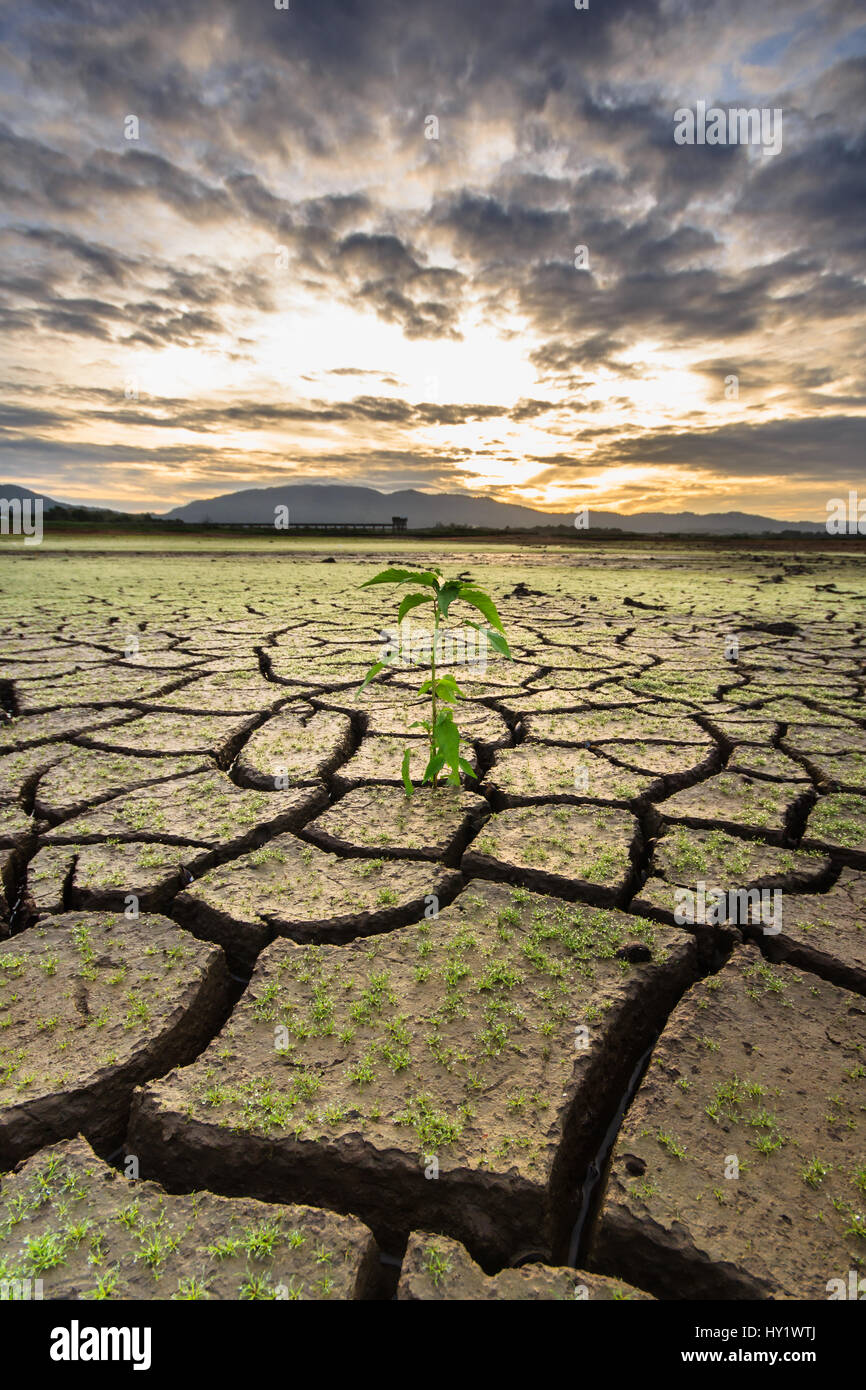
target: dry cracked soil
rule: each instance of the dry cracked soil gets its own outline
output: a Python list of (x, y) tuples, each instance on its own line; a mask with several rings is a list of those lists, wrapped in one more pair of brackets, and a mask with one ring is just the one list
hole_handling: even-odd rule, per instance
[(465, 696), (456, 709), (470, 768), (459, 787), (402, 789), (403, 750), (417, 783), (426, 759), (419, 671), (397, 663), (357, 690), (393, 619), (392, 598), (359, 585), (393, 558), (383, 545), (318, 553), (104, 556), (57, 552), (0, 555), (0, 1296), (12, 1299), (29, 1279), (54, 1300), (823, 1300), (866, 1261), (866, 560), (856, 555), (716, 552), (543, 548), (518, 552), (466, 543), (404, 551), (399, 560), (473, 575), (495, 598), (513, 653), (453, 669)]

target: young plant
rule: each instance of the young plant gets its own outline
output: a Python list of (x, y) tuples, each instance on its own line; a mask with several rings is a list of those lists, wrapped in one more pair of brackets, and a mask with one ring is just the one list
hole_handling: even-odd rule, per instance
[[(443, 768), (449, 768), (445, 781), (452, 785), (459, 785), (461, 771), (473, 778), (477, 776), (467, 760), (460, 755), (460, 743), (465, 742), (454, 719), (454, 704), (465, 697), (452, 673), (438, 674), (437, 667), (440, 633), (453, 605), (457, 602), (465, 603), (480, 612), (486, 623), (467, 622), (495, 651), (511, 660), (511, 654), (497, 610), (490, 596), (474, 584), (458, 578), (445, 580), (439, 568), (420, 570), (388, 568), (364, 583), (363, 588), (381, 584), (410, 585), (414, 588), (401, 598), (397, 615), (398, 628), (410, 612), (423, 606), (432, 606), (433, 628), (430, 655), (429, 675), (420, 686), (419, 696), (430, 696), (430, 720), (415, 721), (410, 727), (423, 727), (429, 739), (429, 758), (421, 781), (437, 787)], [(359, 689), (359, 694), (373, 678), (397, 660), (397, 656), (384, 656), (372, 665)], [(414, 790), (409, 774), (411, 750), (406, 748), (402, 764), (402, 779), (408, 797)]]

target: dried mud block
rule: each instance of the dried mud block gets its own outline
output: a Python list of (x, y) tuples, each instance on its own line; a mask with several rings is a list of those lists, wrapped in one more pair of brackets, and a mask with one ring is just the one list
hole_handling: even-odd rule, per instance
[(663, 783), (659, 778), (642, 774), (621, 766), (584, 748), (570, 748), (527, 743), (513, 749), (506, 749), (496, 754), (494, 762), (485, 779), (484, 787), (496, 807), (523, 806), (545, 802), (581, 802), (592, 800), (608, 802), (624, 807), (635, 801), (663, 791)]
[(488, 1277), (461, 1244), (452, 1239), (427, 1232), (412, 1232), (404, 1255), (396, 1298), (401, 1301), (610, 1301), (651, 1300), (652, 1296), (620, 1281), (571, 1268), (529, 1264)]
[[(846, 709), (836, 709), (822, 702), (819, 709), (803, 703), (798, 697), (774, 699), (762, 704), (759, 712), (762, 717), (771, 718), (788, 726), (785, 742), (790, 738), (792, 732), (807, 727), (810, 735), (816, 731), (822, 731), (819, 736), (826, 749), (844, 739), (844, 750), (861, 747), (864, 732), (863, 728), (849, 718)], [(850, 710), (855, 719), (862, 717), (862, 707)], [(811, 698), (816, 698), (819, 693), (814, 691)]]
[(0, 753), (34, 746), (99, 728), (105, 729), (129, 720), (132, 712), (127, 707), (101, 708), (92, 706), (52, 711), (47, 713), (14, 718), (0, 726)]
[(281, 711), (253, 733), (242, 749), (235, 764), (234, 773), (241, 785), (272, 790), (278, 785), (284, 787), (316, 783), (326, 777), (350, 754), (352, 747), (352, 728), (349, 716), (321, 710), (305, 721), (290, 712)]
[[(712, 942), (724, 923), (765, 940), (764, 927), (772, 925), (774, 937), (786, 905), (798, 901), (795, 895), (810, 887), (819, 890), (833, 873), (830, 858), (819, 853), (781, 848), (756, 840), (739, 838), (718, 830), (704, 830), (673, 824), (653, 846), (648, 877), (632, 899), (629, 909), (672, 924), (683, 899), (678, 890), (684, 888), (697, 895), (703, 883), (706, 920), (678, 923)], [(731, 895), (723, 906), (716, 904), (715, 892)], [(721, 932), (725, 940), (733, 939), (729, 930)], [(756, 892), (774, 895), (760, 900)]]
[(843, 1279), (862, 1262), (866, 1227), (863, 1211), (866, 1122), (866, 1002), (861, 997), (785, 965), (769, 965), (753, 947), (740, 947), (721, 972), (693, 986), (669, 1019), (615, 1144), (607, 1190), (587, 1261), (593, 1269), (614, 1272), (663, 1297), (783, 1299), (827, 1299), (830, 1280)]
[(718, 753), (711, 745), (632, 741), (611, 741), (593, 745), (595, 751), (639, 772), (652, 774), (662, 779), (669, 790), (686, 784), (687, 779), (694, 779), (708, 774), (714, 766), (719, 767)]
[(807, 758), (808, 765), (822, 786), (834, 790), (866, 793), (866, 752), (852, 752), (845, 755), (819, 754)]
[(483, 798), (463, 789), (445, 784), (437, 788), (421, 785), (408, 798), (403, 787), (367, 785), (351, 791), (305, 827), (305, 833), (323, 848), (334, 851), (438, 860), (456, 863), (471, 833), (480, 826), (489, 813), (489, 805)]
[(117, 728), (112, 727), (83, 734), (79, 740), (84, 746), (125, 753), (180, 755), (204, 754), (214, 757), (221, 767), (227, 767), (245, 737), (258, 723), (258, 715), (183, 714), (172, 712), (150, 712)]
[(128, 656), (124, 655), (121, 660), (121, 665), (151, 670), (170, 671), (185, 674), (196, 674), (208, 668), (202, 657), (180, 650), (142, 645), (137, 652)]
[(6, 803), (22, 798), (22, 794), (55, 764), (80, 752), (73, 744), (61, 743), (36, 745), (0, 756), (0, 800)]
[(735, 750), (727, 766), (728, 772), (750, 776), (786, 781), (810, 783), (809, 775), (802, 765), (775, 748), (739, 745)]
[(196, 934), (222, 943), (233, 958), (251, 964), (261, 948), (278, 935), (306, 942), (336, 942), (384, 930), (423, 916), (435, 899), (440, 903), (451, 898), (463, 882), (460, 874), (425, 861), (342, 858), (284, 834), (251, 853), (211, 869), (174, 900), (173, 913)]
[(223, 772), (212, 770), (204, 774), (173, 779), (146, 786), (102, 804), (48, 831), (43, 839), (49, 844), (69, 843), (111, 839), (119, 842), (148, 839), (163, 843), (239, 849), (254, 844), (273, 832), (299, 827), (326, 804), (326, 794), (322, 788), (304, 788), (272, 793), (239, 789)]
[(3, 633), (4, 650), (23, 664), (31, 667), (33, 674), (39, 674), (44, 663), (61, 662), (71, 663), (75, 668), (89, 664), (105, 665), (106, 652), (98, 647), (70, 642), (64, 643), (40, 633), (37, 625), (28, 620), (25, 628), (17, 637), (7, 632)]
[(813, 972), (842, 987), (866, 994), (866, 874), (844, 866), (837, 882), (822, 894), (791, 894), (784, 897), (780, 934), (765, 940), (764, 949), (767, 956)]
[(664, 716), (660, 715), (655, 701), (635, 708), (586, 708), (574, 713), (530, 714), (525, 719), (528, 741), (584, 745), (620, 740), (650, 744), (654, 742), (677, 746), (692, 745), (710, 750), (715, 746), (710, 736), (691, 719), (695, 711), (683, 706)]
[(255, 713), (272, 709), (286, 700), (286, 692), (279, 685), (267, 680), (259, 671), (226, 671), (199, 677), (158, 698), (150, 697), (152, 707), (167, 710), (223, 714)]
[[(636, 712), (657, 713), (662, 717), (692, 719), (696, 712), (693, 705), (683, 703), (675, 699), (655, 699), (647, 693), (637, 693), (630, 688), (623, 677), (602, 680), (591, 690), (586, 692), (585, 701), (587, 708), (596, 708), (602, 711), (609, 708), (632, 707)], [(668, 737), (674, 731), (668, 730)]]
[(18, 800), (11, 799), (0, 802), (0, 847), (8, 848), (20, 845), (29, 839), (36, 827), (34, 819), (22, 806)]
[[(515, 660), (510, 663), (507, 672), (503, 672), (502, 679), (493, 679), (490, 674), (474, 676), (465, 672), (458, 673), (458, 684), (467, 700), (497, 701), (510, 698), (519, 698), (527, 684), (540, 677), (540, 669), (529, 663)], [(396, 689), (401, 687), (408, 688), (408, 684), (398, 680), (389, 683), (389, 687)], [(411, 689), (417, 691), (418, 685), (414, 684)]]
[(24, 904), (26, 915), (31, 917), (62, 913), (64, 909), (68, 883), (74, 867), (75, 857), (73, 846), (64, 846), (41, 849), (27, 864), (24, 894)]
[(778, 722), (757, 717), (752, 718), (718, 715), (712, 712), (708, 716), (712, 727), (727, 744), (733, 747), (740, 745), (760, 745), (765, 747), (771, 744), (779, 729)]
[(849, 724), (840, 727), (839, 722), (815, 724), (791, 723), (781, 741), (783, 747), (799, 753), (811, 760), (820, 761), (829, 756), (844, 757), (850, 754), (866, 755), (866, 730)]
[(374, 1296), (378, 1254), (371, 1232), (357, 1219), (307, 1207), (266, 1204), (253, 1199), (221, 1197), (207, 1191), (174, 1196), (153, 1182), (127, 1179), (100, 1159), (82, 1136), (40, 1150), (0, 1184), (0, 1266), (7, 1281), (40, 1279), (42, 1297), (49, 1300), (249, 1300), (340, 1301)]
[(84, 1131), (94, 1143), (118, 1142), (125, 1127), (131, 1091), (136, 1084), (196, 1055), (225, 1015), (228, 979), (221, 950), (195, 940), (164, 917), (146, 915), (130, 920), (121, 915), (70, 913), (51, 918), (0, 945), (0, 1166), (7, 1167), (49, 1142)]
[(129, 1144), (148, 1171), (171, 1185), (188, 1183), (190, 1172), (211, 1189), (353, 1209), (386, 1241), (397, 1241), (419, 1224), (461, 1238), (477, 1258), (504, 1263), (520, 1247), (552, 1252), (566, 1246), (574, 1215), (576, 1171), (592, 1156), (638, 1058), (694, 972), (694, 943), (682, 934), (618, 913), (570, 904), (493, 884), (477, 884), (435, 918), (370, 941), (314, 949), (276, 942), (263, 954), (247, 991), (221, 1034), (195, 1064), (138, 1093)]
[(831, 860), (820, 852), (782, 848), (754, 839), (742, 839), (720, 830), (697, 829), (680, 825), (671, 825), (654, 846), (650, 870), (673, 884), (692, 886), (699, 880), (727, 887), (759, 885), (797, 891), (820, 882), (830, 873)]
[(581, 652), (554, 644), (534, 651), (531, 658), (541, 666), (555, 668), (555, 679), (570, 681), (569, 674), (577, 674), (579, 681), (589, 677), (597, 683), (600, 674), (624, 676), (639, 673), (643, 666), (642, 662), (624, 659), (625, 654), (621, 652), (615, 658), (610, 650), (601, 650), (596, 648)]
[(678, 791), (658, 804), (660, 815), (671, 821), (684, 821), (693, 825), (759, 832), (779, 843), (787, 833), (796, 812), (811, 793), (803, 784), (749, 778), (725, 771), (685, 790)]
[(150, 842), (113, 843), (107, 844), (65, 844), (41, 848), (27, 864), (24, 910), (30, 916), (60, 913), (67, 909), (124, 911), (133, 907), (141, 911), (161, 910), (188, 881), (191, 875), (207, 866), (213, 858), (212, 853), (194, 845)]
[[(269, 661), (269, 670), (273, 680), (280, 686), (308, 691), (334, 691), (355, 688), (361, 685), (370, 667), (371, 660), (357, 655), (346, 658), (311, 657), (295, 658), (269, 648), (267, 653)], [(379, 685), (379, 678), (374, 677), (371, 684)]]
[[(520, 685), (527, 674), (534, 674), (539, 665), (534, 658), (514, 647), (512, 659), (495, 655), (491, 646), (481, 651), (480, 640), (473, 635), (463, 646), (462, 654), (466, 659), (460, 660), (460, 633), (453, 633), (455, 639), (451, 654), (454, 659), (442, 659), (442, 652), (437, 656), (436, 667), (438, 675), (452, 674), (465, 695), (472, 686), (481, 695), (488, 696), (493, 687), (506, 683)], [(393, 674), (387, 683), (389, 689), (404, 689), (417, 694), (419, 686), (428, 674), (430, 643), (422, 644), (426, 649), (420, 660), (404, 664), (396, 662), (392, 668)], [(440, 633), (447, 646), (448, 635)]]
[(3, 660), (3, 679), (7, 682), (13, 682), (60, 677), (75, 672), (87, 664), (74, 660), (52, 660), (50, 654), (46, 654), (40, 661), (15, 660)]
[(583, 898), (601, 904), (619, 902), (631, 892), (640, 845), (639, 823), (627, 812), (599, 806), (575, 806), (564, 804), (527, 806), (507, 809), (493, 814), (462, 858), (462, 867), (466, 873), (519, 883), (536, 891)]
[(577, 711), (586, 703), (587, 691), (583, 688), (573, 688), (558, 684), (549, 684), (526, 690), (524, 693), (511, 697), (505, 697), (498, 702), (506, 715), (521, 720), (540, 714)]
[(213, 771), (213, 764), (204, 757), (149, 756), (102, 752), (89, 748), (72, 748), (65, 744), (67, 755), (41, 777), (36, 791), (35, 810), (39, 816), (56, 819), (74, 816), (89, 806), (117, 797), (130, 790), (153, 783), (192, 774)]
[(15, 690), (19, 712), (24, 715), (93, 704), (104, 708), (121, 703), (154, 699), (178, 684), (178, 677), (169, 673), (152, 674), (117, 664), (107, 664), (103, 666), (90, 666), (56, 678), (15, 681)]
[(837, 852), (845, 861), (866, 866), (866, 798), (844, 793), (832, 793), (818, 799), (809, 816), (803, 840), (804, 845), (818, 848), (827, 847)]

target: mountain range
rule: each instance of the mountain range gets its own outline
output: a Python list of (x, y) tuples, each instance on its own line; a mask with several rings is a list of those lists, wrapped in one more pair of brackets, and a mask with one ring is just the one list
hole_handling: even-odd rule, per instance
[[(193, 522), (273, 524), (277, 506), (287, 506), (290, 522), (388, 522), (394, 516), (406, 517), (409, 530), (445, 526), (468, 526), (494, 529), (575, 526), (575, 512), (544, 512), (513, 503), (461, 494), (430, 494), (411, 489), (386, 494), (369, 488), (338, 485), (282, 485), (275, 487), (244, 490), (180, 506), (167, 513), (168, 518)], [(622, 516), (613, 512), (589, 511), (588, 527), (617, 528), (640, 533), (755, 533), (797, 530), (817, 533), (825, 530), (823, 523), (785, 521), (737, 512), (704, 514), (647, 512)]]
[[(246, 489), (188, 503), (161, 514), (161, 519), (192, 523), (273, 525), (278, 507), (287, 507), (290, 523), (343, 523), (390, 522), (393, 516), (406, 517), (409, 531), (447, 525), (501, 530), (575, 526), (575, 512), (544, 512), (517, 504), (463, 494), (426, 493), (413, 489), (384, 493), (371, 488), (340, 485), (280, 485), (275, 487)], [(789, 531), (817, 534), (826, 530), (823, 522), (787, 521), (745, 513), (645, 512), (621, 515), (614, 512), (590, 510), (587, 523), (590, 528), (618, 529), (639, 534), (759, 534)], [(94, 520), (130, 517), (142, 521), (143, 515), (89, 507), (84, 504), (59, 502), (42, 494), (45, 514), (56, 510), (93, 511)], [(0, 484), (0, 499), (34, 499), (40, 495), (17, 484)]]

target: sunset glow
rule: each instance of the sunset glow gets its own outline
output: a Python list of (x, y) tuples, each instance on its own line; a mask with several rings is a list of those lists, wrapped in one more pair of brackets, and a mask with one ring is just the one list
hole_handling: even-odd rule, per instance
[[(827, 499), (862, 478), (864, 275), (852, 184), (858, 136), (850, 95), (862, 73), (864, 41), (853, 7), (814, 12), (808, 62), (790, 26), (812, 12), (804, 2), (750, 17), (747, 38), (734, 9), (678, 13), (675, 22), (621, 3), (553, 14), (515, 4), (432, 10), (408, 40), (396, 3), (345, 11), (335, 29), (301, 3), (284, 12), (226, 2), (159, 7), (159, 25), (137, 9), (101, 0), (106, 24), (83, 25), (78, 3), (11, 17), (0, 87), (0, 155), (4, 159), (3, 476), (62, 498), (157, 510), (239, 487), (310, 481), (475, 492), (551, 510), (749, 510), (789, 519), (820, 519)], [(672, 113), (696, 92), (775, 108), (797, 99), (780, 152), (674, 144)], [(111, 82), (87, 84), (86, 72), (116, 62)]]

